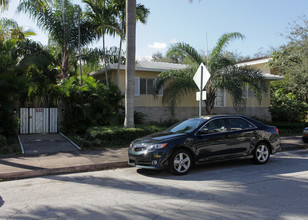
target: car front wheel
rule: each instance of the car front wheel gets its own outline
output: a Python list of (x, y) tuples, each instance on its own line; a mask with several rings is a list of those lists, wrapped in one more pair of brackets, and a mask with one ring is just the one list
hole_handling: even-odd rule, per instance
[(176, 150), (171, 156), (169, 162), (169, 169), (171, 173), (178, 175), (182, 175), (187, 174), (190, 170), (192, 166), (193, 161), (191, 156), (189, 152), (183, 149), (178, 149), (180, 150)]
[(265, 143), (259, 143), (255, 148), (254, 152), (253, 153), (253, 159), (256, 164), (263, 164), (267, 162), (269, 160), (270, 156), (270, 151), (269, 146)]

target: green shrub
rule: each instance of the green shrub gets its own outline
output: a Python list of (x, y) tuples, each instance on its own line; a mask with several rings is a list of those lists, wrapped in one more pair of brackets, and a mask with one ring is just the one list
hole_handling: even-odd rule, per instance
[(295, 122), (299, 122), (304, 121), (307, 115), (308, 109), (308, 105), (307, 103), (298, 101), (295, 94), (291, 93), (287, 93), (284, 88), (279, 88), (272, 92), (271, 97), (271, 104), (269, 108), (272, 118), (273, 121), (280, 121)]
[(125, 128), (118, 126), (95, 126), (97, 127), (92, 127), (88, 129), (87, 128), (86, 136), (91, 140), (96, 139), (100, 139), (104, 141), (119, 141), (119, 139), (125, 141), (132, 141), (137, 138), (153, 133), (155, 133), (161, 131), (161, 129), (155, 126), (145, 126), (134, 128)]
[(0, 134), (0, 147), (2, 147), (6, 145), (7, 144), (6, 137)]
[(65, 107), (63, 126), (66, 131), (70, 131), (74, 133), (84, 133), (88, 127), (95, 125), (103, 125), (118, 124), (117, 115), (120, 108), (120, 102), (123, 97), (117, 86), (111, 85), (108, 87), (103, 84), (98, 83), (93, 77), (83, 77), (83, 86), (80, 85), (79, 81), (76, 77), (72, 77), (65, 81), (59, 88), (59, 93), (62, 101)]
[(71, 138), (80, 146), (84, 148), (94, 148), (117, 147), (128, 147), (131, 141), (144, 136), (155, 133), (159, 132), (165, 129), (160, 127), (154, 126), (148, 126), (142, 125), (135, 128), (124, 128), (121, 126), (96, 126), (88, 128), (84, 136), (78, 135), (70, 135)]
[(277, 127), (281, 129), (298, 129), (303, 130), (306, 126), (307, 128), (308, 124), (307, 122), (272, 122), (271, 124), (276, 126)]
[(308, 126), (308, 123), (306, 122), (270, 122), (272, 123), (267, 123), (267, 124), (275, 126), (279, 129), (279, 132), (280, 136), (297, 135), (302, 135), (303, 131), (304, 128)]
[(2, 135), (0, 135), (0, 155), (7, 154), (13, 154), (20, 153), (21, 151), (17, 138), (12, 136), (8, 138)]

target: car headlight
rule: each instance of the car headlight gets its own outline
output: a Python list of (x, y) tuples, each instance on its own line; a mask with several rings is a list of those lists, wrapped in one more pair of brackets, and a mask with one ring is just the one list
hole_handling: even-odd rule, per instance
[(147, 151), (154, 151), (158, 149), (160, 149), (166, 146), (167, 144), (168, 143), (164, 143), (160, 144), (151, 144), (147, 146)]

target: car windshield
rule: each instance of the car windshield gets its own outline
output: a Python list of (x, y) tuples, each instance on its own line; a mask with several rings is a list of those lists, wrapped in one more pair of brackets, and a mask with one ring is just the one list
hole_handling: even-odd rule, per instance
[(164, 131), (167, 133), (189, 133), (191, 132), (201, 125), (201, 124), (206, 120), (201, 118), (198, 118), (194, 119), (189, 119), (179, 123), (171, 127)]

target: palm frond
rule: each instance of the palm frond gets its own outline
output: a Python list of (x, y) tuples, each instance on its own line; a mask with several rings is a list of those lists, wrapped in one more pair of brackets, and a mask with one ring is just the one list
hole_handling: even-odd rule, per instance
[(178, 43), (172, 44), (167, 53), (168, 56), (177, 55), (183, 55), (188, 58), (191, 62), (198, 65), (202, 63), (203, 61), (202, 57), (199, 54), (193, 47), (186, 43), (181, 42), (183, 43)]
[(150, 14), (150, 10), (143, 5), (141, 4), (137, 4), (136, 9), (136, 18), (138, 22), (139, 20), (142, 24), (146, 24), (147, 22), (148, 15)]
[(1, 18), (0, 21), (0, 29), (2, 33), (2, 30), (13, 28), (18, 27), (18, 25), (16, 21), (12, 19), (5, 18)]
[(217, 74), (216, 79), (216, 86), (227, 89), (230, 93), (232, 97), (234, 106), (242, 105), (245, 101), (243, 97), (243, 86), (248, 85), (250, 90), (252, 90), (256, 96), (256, 97), (260, 102), (262, 97), (262, 93), (267, 91), (267, 88), (265, 79), (261, 73), (261, 71), (257, 69), (249, 67), (244, 67), (230, 66), (220, 70), (220, 74)]
[(193, 80), (188, 78), (186, 79), (181, 78), (183, 79), (174, 79), (164, 91), (163, 99), (162, 100), (163, 104), (166, 104), (170, 106), (171, 114), (173, 116), (175, 112), (175, 108), (183, 99), (185, 95), (189, 94), (194, 91), (196, 91), (197, 87)]
[(9, 4), (9, 0), (0, 0), (0, 5), (1, 11), (4, 11), (8, 9)]
[(237, 32), (233, 32), (231, 33), (227, 33), (222, 35), (219, 39), (215, 47), (211, 53), (209, 62), (209, 66), (211, 66), (214, 62), (216, 58), (230, 42), (231, 40), (238, 39), (244, 39), (245, 37), (241, 33)]
[(169, 105), (171, 110), (171, 114), (173, 117), (175, 107), (180, 103), (185, 95), (186, 94), (197, 89), (197, 87), (193, 80), (193, 73), (197, 70), (196, 66), (191, 66), (184, 69), (178, 70), (170, 70), (162, 72), (159, 76), (154, 82), (154, 96), (156, 97), (158, 94), (161, 88), (162, 88), (166, 85), (167, 86), (164, 90), (163, 99), (163, 104)]

